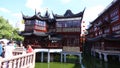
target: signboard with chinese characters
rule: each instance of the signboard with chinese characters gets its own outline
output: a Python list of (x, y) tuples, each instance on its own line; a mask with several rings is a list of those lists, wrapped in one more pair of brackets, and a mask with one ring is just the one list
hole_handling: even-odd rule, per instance
[(80, 52), (80, 47), (73, 47), (67, 46), (63, 46), (63, 51), (68, 52)]

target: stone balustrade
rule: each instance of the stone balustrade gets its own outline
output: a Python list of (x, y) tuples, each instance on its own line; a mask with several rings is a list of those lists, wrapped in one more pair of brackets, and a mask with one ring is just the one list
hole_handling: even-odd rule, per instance
[(24, 54), (26, 53), (26, 51), (24, 47), (16, 47), (13, 51), (13, 56)]
[(20, 55), (26, 53), (26, 51), (13, 51), (13, 56)]
[[(1, 58), (0, 61), (0, 68), (34, 68), (35, 66), (35, 52), (29, 53), (24, 54), (23, 52), (23, 54), (19, 52), (18, 51), (17, 54), (14, 56), (8, 59), (9, 58)], [(17, 56), (18, 53), (20, 54), (18, 55)]]

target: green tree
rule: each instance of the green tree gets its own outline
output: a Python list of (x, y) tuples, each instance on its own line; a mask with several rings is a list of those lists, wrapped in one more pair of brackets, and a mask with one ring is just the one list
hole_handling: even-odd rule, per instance
[(7, 20), (2, 17), (0, 17), (0, 38), (4, 38), (2, 37), (9, 39), (17, 40), (18, 41), (22, 41), (23, 39), (23, 37), (19, 35), (17, 31), (19, 30), (17, 28), (13, 28), (9, 23)]

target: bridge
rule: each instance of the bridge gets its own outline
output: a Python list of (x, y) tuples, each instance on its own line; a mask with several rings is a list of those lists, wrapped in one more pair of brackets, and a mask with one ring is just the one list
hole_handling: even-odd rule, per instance
[(13, 57), (7, 58), (1, 58), (0, 61), (0, 68), (34, 68), (35, 66), (35, 57), (36, 53), (35, 52), (29, 53), (25, 53), (25, 51), (20, 49), (23, 49), (20, 47), (18, 48), (17, 49), (13, 51)]
[(80, 53), (79, 47), (63, 47), (63, 49), (34, 49), (34, 52), (30, 53), (26, 53), (26, 50), (22, 47), (16, 47), (16, 49), (14, 49), (13, 53), (13, 57), (5, 58), (1, 58), (0, 61), (0, 68), (34, 68), (35, 66), (35, 62), (36, 52), (40, 52), (41, 54), (41, 62), (43, 62), (43, 53), (46, 52), (48, 53), (48, 60), (47, 61), (49, 64), (50, 60), (50, 53), (60, 53), (61, 54), (61, 58), (60, 60), (62, 63), (63, 60), (62, 59), (64, 56), (64, 62), (66, 62), (66, 55), (70, 54), (71, 55), (75, 55), (79, 56), (79, 60), (80, 62), (78, 63), (81, 63), (82, 58), (81, 54), (83, 53), (81, 51)]

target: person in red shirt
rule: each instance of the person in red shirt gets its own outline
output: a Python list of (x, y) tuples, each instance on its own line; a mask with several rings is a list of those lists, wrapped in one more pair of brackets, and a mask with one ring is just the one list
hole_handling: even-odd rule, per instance
[(29, 53), (33, 52), (33, 48), (29, 45), (27, 47), (27, 53)]

